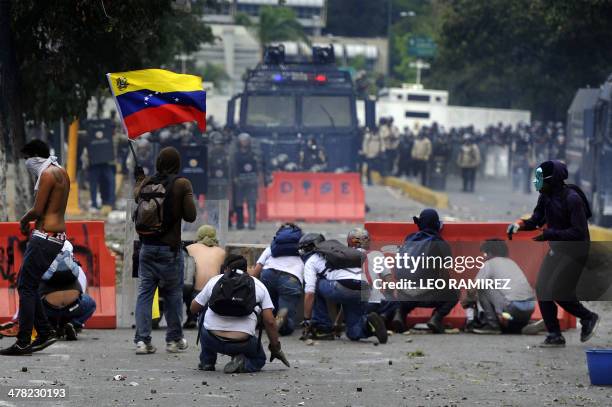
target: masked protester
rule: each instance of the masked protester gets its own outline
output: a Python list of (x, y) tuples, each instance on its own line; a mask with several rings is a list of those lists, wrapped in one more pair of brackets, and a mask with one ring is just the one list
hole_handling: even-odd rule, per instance
[[(44, 349), (57, 341), (57, 336), (46, 316), (38, 289), (43, 275), (61, 251), (66, 240), (66, 227), (64, 218), (70, 187), (70, 181), (67, 173), (59, 164), (56, 157), (50, 156), (49, 147), (41, 140), (33, 140), (24, 146), (21, 152), (26, 160), (26, 167), (35, 180), (35, 205), (20, 219), (20, 231), (29, 238), (20, 271), (17, 284), (20, 305), (19, 318), (19, 330), (16, 343), (7, 348), (0, 350), (0, 355), (8, 355), (12, 356), (27, 355)], [(31, 340), (33, 326), (38, 334), (33, 343)], [(35, 229), (30, 231), (30, 221), (35, 221)]]
[[(542, 233), (535, 237), (534, 241), (548, 241), (550, 248), (542, 264), (537, 278), (536, 289), (539, 305), (548, 334), (541, 347), (565, 347), (565, 339), (562, 335), (557, 315), (557, 305), (562, 307), (565, 311), (579, 318), (582, 326), (580, 338), (582, 342), (588, 341), (593, 335), (599, 323), (599, 316), (582, 305), (576, 298), (576, 286), (586, 263), (588, 255), (590, 238), (587, 219), (592, 215), (584, 193), (577, 187), (564, 184), (568, 176), (567, 166), (559, 161), (545, 161), (536, 168), (534, 183), (536, 190), (540, 192), (537, 204), (530, 218), (508, 225), (508, 233), (510, 240), (515, 232), (540, 229)], [(541, 229), (545, 224), (546, 228)]]

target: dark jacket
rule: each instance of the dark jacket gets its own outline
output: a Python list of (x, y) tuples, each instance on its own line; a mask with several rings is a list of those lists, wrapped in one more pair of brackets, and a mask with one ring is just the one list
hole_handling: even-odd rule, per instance
[(548, 193), (540, 193), (537, 204), (531, 217), (524, 221), (526, 230), (532, 230), (547, 224), (547, 228), (543, 232), (544, 240), (557, 241), (590, 241), (585, 205), (582, 199), (577, 192), (567, 186), (563, 181), (569, 177), (566, 165), (559, 161), (552, 161), (553, 165), (552, 177), (549, 182), (552, 190)]
[[(170, 196), (172, 212), (172, 225), (164, 235), (158, 238), (140, 238), (145, 243), (160, 243), (168, 245), (175, 249), (179, 249), (181, 242), (181, 220), (192, 223), (196, 220), (196, 210), (191, 182), (187, 179), (182, 177), (175, 180), (173, 186)], [(156, 164), (157, 175), (166, 175), (175, 176), (179, 173), (181, 166), (180, 156), (177, 150), (172, 147), (166, 147), (159, 152)], [(135, 191), (136, 198), (142, 184), (142, 180), (137, 185)]]

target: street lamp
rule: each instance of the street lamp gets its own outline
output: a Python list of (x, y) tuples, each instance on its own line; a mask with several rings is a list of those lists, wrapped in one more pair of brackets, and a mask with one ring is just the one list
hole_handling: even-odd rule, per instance
[[(392, 48), (392, 40), (391, 36), (392, 20), (393, 12), (392, 10), (393, 0), (388, 0), (387, 15), (387, 37), (388, 47), (387, 52), (388, 76), (390, 77), (392, 73), (392, 64), (391, 60)], [(415, 17), (416, 15), (415, 11), (409, 10), (411, 11), (403, 11), (398, 14), (402, 18), (411, 17)]]

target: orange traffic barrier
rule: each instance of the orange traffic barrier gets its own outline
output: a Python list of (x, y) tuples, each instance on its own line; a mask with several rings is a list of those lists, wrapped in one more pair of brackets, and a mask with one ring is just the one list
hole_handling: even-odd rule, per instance
[[(105, 245), (104, 221), (77, 221), (67, 223), (67, 235), (74, 248), (75, 255), (81, 264), (88, 280), (88, 293), (95, 301), (97, 305), (96, 312), (87, 323), (87, 328), (116, 328), (116, 313), (115, 258)], [(15, 222), (9, 223), (0, 223), (0, 323), (11, 319), (18, 308), (17, 279), (28, 239), (19, 232), (19, 223)]]
[[(442, 237), (451, 244), (454, 256), (477, 256), (482, 242), (488, 239), (495, 238), (507, 240), (506, 231), (507, 223), (445, 223), (442, 232)], [(537, 273), (544, 257), (548, 251), (548, 246), (547, 242), (537, 243), (533, 242), (532, 238), (541, 232), (536, 231), (515, 233), (512, 243), (508, 241), (509, 255), (522, 269), (531, 285), (535, 286)], [(418, 230), (414, 223), (400, 222), (366, 222), (365, 227), (370, 234), (371, 244), (371, 249), (385, 251), (385, 246), (402, 244), (406, 236)], [(461, 306), (457, 305), (445, 319), (444, 322), (458, 328), (462, 327), (465, 322), (465, 313)], [(431, 309), (425, 309), (417, 308), (408, 315), (407, 322), (409, 326), (428, 320), (431, 316)], [(558, 315), (561, 329), (565, 330), (576, 327), (576, 318), (559, 308)], [(539, 308), (535, 309), (532, 319), (541, 319)], [(476, 270), (465, 272), (466, 279), (475, 276)]]
[(365, 195), (358, 173), (312, 173), (274, 172), (273, 177), (273, 183), (266, 189), (266, 209), (265, 214), (268, 220), (297, 221), (351, 221), (360, 222), (365, 219)]

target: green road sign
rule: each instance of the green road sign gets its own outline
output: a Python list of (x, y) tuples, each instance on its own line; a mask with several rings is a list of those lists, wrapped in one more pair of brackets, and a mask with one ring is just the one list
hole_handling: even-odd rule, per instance
[(408, 46), (408, 55), (418, 58), (431, 58), (435, 56), (437, 49), (436, 45), (432, 38), (425, 36), (414, 36), (410, 38)]

